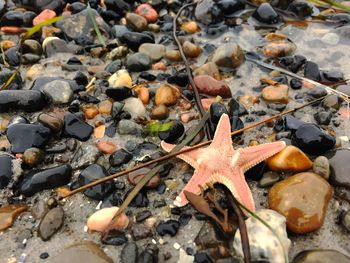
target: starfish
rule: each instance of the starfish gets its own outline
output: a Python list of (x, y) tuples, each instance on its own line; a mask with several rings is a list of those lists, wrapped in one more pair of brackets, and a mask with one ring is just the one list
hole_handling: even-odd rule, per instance
[[(220, 119), (212, 142), (208, 147), (196, 149), (176, 156), (192, 166), (195, 170), (192, 177), (183, 190), (173, 203), (178, 206), (185, 206), (188, 202), (183, 191), (191, 192), (197, 195), (201, 193), (201, 188), (206, 189), (210, 186), (216, 183), (220, 183), (226, 186), (236, 199), (252, 211), (255, 211), (254, 201), (250, 189), (245, 181), (244, 172), (266, 159), (276, 154), (285, 148), (286, 144), (283, 141), (264, 144), (245, 148), (241, 148), (234, 150), (232, 144), (230, 120), (227, 114), (223, 114)], [(168, 152), (176, 146), (162, 141), (161, 145), (164, 150)]]

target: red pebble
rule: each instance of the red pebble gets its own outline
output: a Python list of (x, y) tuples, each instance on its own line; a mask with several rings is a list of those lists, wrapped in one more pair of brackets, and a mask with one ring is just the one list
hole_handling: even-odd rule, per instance
[(40, 23), (49, 19), (51, 19), (55, 17), (56, 17), (56, 15), (55, 11), (48, 9), (43, 10), (38, 16), (36, 16), (33, 20), (33, 25), (36, 25)]
[(3, 26), (5, 27), (1, 27), (0, 31), (5, 33), (12, 34), (19, 34), (25, 31), (22, 28), (13, 26)]
[(153, 22), (157, 21), (158, 17), (158, 13), (157, 12), (153, 7), (148, 4), (140, 4), (135, 11), (135, 13), (144, 17), (147, 21), (148, 22)]

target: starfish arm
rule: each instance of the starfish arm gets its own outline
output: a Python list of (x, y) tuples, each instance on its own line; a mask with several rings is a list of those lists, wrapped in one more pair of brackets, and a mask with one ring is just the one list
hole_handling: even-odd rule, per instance
[(231, 127), (229, 117), (227, 114), (223, 114), (220, 119), (215, 132), (213, 140), (209, 147), (209, 148), (220, 149), (221, 153), (226, 155), (227, 156), (232, 156), (234, 151), (232, 144), (231, 131)]
[[(197, 161), (200, 157), (200, 155), (203, 149), (195, 149), (178, 155), (175, 157), (182, 159), (196, 169), (198, 168), (198, 163)], [(166, 151), (166, 152), (170, 152), (176, 145), (167, 143), (164, 141), (162, 141), (161, 144), (162, 149)], [(187, 149), (191, 147), (184, 146), (183, 149)]]
[(256, 146), (238, 149), (239, 154), (239, 158), (237, 164), (242, 167), (243, 171), (244, 172), (245, 172), (254, 166), (266, 159), (274, 155), (283, 150), (286, 146), (285, 142), (281, 141), (278, 142), (268, 143)]

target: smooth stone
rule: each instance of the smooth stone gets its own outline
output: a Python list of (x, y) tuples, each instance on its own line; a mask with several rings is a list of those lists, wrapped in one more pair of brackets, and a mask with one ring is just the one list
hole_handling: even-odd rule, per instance
[(280, 65), (295, 73), (304, 65), (307, 60), (306, 59), (304, 56), (296, 55), (294, 56), (290, 56), (284, 57), (279, 59), (279, 63), (282, 64)]
[(304, 152), (315, 155), (324, 153), (334, 148), (336, 142), (335, 138), (325, 132), (320, 128), (314, 124), (304, 124), (298, 127), (295, 132), (292, 136), (292, 143), (302, 150)]
[(151, 58), (153, 62), (154, 61), (158, 61), (164, 57), (165, 53), (166, 50), (164, 45), (160, 44), (145, 43), (141, 45), (140, 46), (138, 50), (141, 53), (145, 54)]
[(7, 137), (11, 144), (11, 151), (14, 153), (22, 153), (26, 150), (33, 147), (42, 148), (46, 145), (49, 140), (51, 136), (51, 130), (41, 125), (33, 124), (15, 124), (8, 127), (8, 128), (6, 133)]
[(217, 66), (221, 67), (236, 68), (240, 66), (244, 61), (245, 57), (244, 58), (244, 53), (240, 46), (234, 43), (225, 43), (227, 44), (220, 45), (209, 58), (209, 62), (214, 62)]
[(304, 76), (312, 80), (319, 81), (321, 80), (321, 74), (319, 68), (317, 64), (311, 61), (307, 61), (305, 64), (304, 71)]
[(72, 160), (72, 167), (73, 169), (84, 168), (96, 162), (96, 161), (100, 155), (100, 152), (98, 148), (94, 145), (90, 144), (85, 144), (85, 143), (81, 145), (81, 146), (77, 151)]
[(148, 238), (153, 236), (152, 229), (144, 224), (136, 223), (138, 224), (133, 224), (133, 226), (131, 228), (131, 234), (134, 241), (137, 241)]
[[(105, 231), (109, 224), (112, 219), (119, 209), (120, 208), (113, 206), (115, 207), (104, 208), (97, 211), (89, 217), (87, 221), (87, 225), (89, 230), (101, 232)], [(129, 223), (129, 219), (123, 212), (113, 224), (110, 229), (121, 230), (126, 229)]]
[(23, 204), (11, 204), (13, 205), (4, 206), (0, 207), (0, 231), (6, 230), (7, 228), (11, 227), (16, 218), (22, 213), (26, 211), (28, 208), (28, 206)]
[(218, 123), (220, 119), (223, 114), (228, 114), (228, 112), (224, 104), (217, 102), (215, 102), (211, 104), (210, 109), (210, 121), (215, 124), (219, 124)]
[(83, 241), (80, 243), (74, 244), (64, 249), (60, 252), (51, 257), (50, 263), (69, 263), (75, 262), (98, 263), (113, 263), (113, 260), (104, 252), (102, 248), (95, 243), (91, 241)]
[(63, 80), (55, 80), (46, 84), (42, 89), (42, 90), (49, 98), (53, 104), (57, 105), (66, 104), (72, 101), (73, 97), (73, 92), (68, 82)]
[[(79, 186), (80, 187), (93, 182), (94, 181), (101, 179), (109, 175), (106, 169), (102, 166), (98, 164), (92, 164), (83, 170), (78, 177), (77, 182)], [(102, 200), (108, 195), (115, 190), (115, 187), (113, 181), (110, 181), (106, 182), (90, 188), (84, 191), (84, 193), (86, 196), (95, 200)]]
[(155, 106), (152, 110), (151, 114), (151, 118), (154, 119), (163, 120), (167, 118), (168, 118), (169, 114), (169, 108), (163, 104), (162, 104)]
[(34, 26), (39, 24), (45, 21), (53, 18), (56, 17), (56, 12), (52, 10), (48, 9), (45, 9), (38, 15), (32, 21)]
[(128, 70), (131, 72), (140, 72), (145, 71), (151, 68), (152, 61), (150, 57), (146, 54), (138, 52), (139, 53), (135, 53), (127, 57), (126, 65)]
[(87, 141), (90, 137), (93, 131), (93, 127), (88, 124), (84, 121), (79, 118), (74, 114), (71, 113), (67, 113), (64, 117), (64, 133), (67, 137), (71, 137), (77, 139), (81, 141)]
[(173, 237), (177, 234), (178, 230), (179, 230), (180, 224), (177, 220), (170, 219), (157, 225), (156, 228), (157, 233), (161, 236), (163, 236), (167, 234)]
[(345, 263), (350, 262), (350, 257), (347, 256), (335, 250), (327, 249), (316, 249), (312, 250), (307, 250), (300, 252), (296, 255), (292, 261), (292, 263), (316, 263), (320, 262), (325, 263), (331, 263), (335, 262), (340, 263)]
[[(288, 255), (291, 244), (291, 242), (288, 238), (286, 228), (286, 218), (273, 210), (267, 209), (261, 209), (255, 213), (274, 230), (278, 237), (273, 233), (260, 221), (254, 217), (250, 217), (246, 220), (246, 224), (250, 246), (251, 252), (251, 258), (252, 262), (266, 262), (275, 263), (284, 262), (284, 254)], [(234, 238), (233, 247), (239, 256), (243, 257), (241, 238), (240, 232), (237, 231)]]
[(134, 135), (141, 135), (143, 130), (141, 125), (138, 124), (131, 120), (123, 119), (118, 123), (117, 129), (118, 128), (119, 135), (129, 135), (127, 134)]
[(287, 220), (287, 228), (293, 232), (300, 234), (312, 232), (320, 228), (323, 224), (328, 204), (332, 195), (332, 188), (327, 181), (317, 174), (304, 172), (291, 176), (275, 184), (270, 190), (268, 196), (269, 207), (274, 210), (285, 216)]
[(180, 96), (179, 90), (176, 88), (165, 84), (159, 87), (156, 92), (155, 99), (155, 104), (158, 105), (164, 104), (164, 105), (168, 106), (172, 106), (176, 104)]
[(44, 242), (48, 240), (63, 226), (64, 220), (64, 211), (61, 207), (57, 207), (52, 209), (48, 211), (41, 221), (38, 228), (38, 234)]
[(311, 168), (313, 164), (312, 162), (301, 150), (294, 146), (290, 145), (287, 146), (287, 147), (280, 152), (275, 155), (267, 160), (267, 163), (269, 167), (272, 171), (287, 171), (300, 172), (305, 171)]
[(71, 178), (72, 174), (72, 166), (68, 165), (63, 165), (50, 168), (43, 170), (33, 170), (26, 174), (20, 186), (20, 193), (27, 197), (33, 196), (36, 193), (47, 189), (51, 189), (62, 186), (68, 184)]
[(275, 172), (270, 171), (265, 173), (264, 173), (262, 178), (260, 180), (258, 186), (264, 188), (269, 187), (273, 185), (279, 181), (280, 179), (280, 178), (279, 174)]
[(44, 95), (41, 92), (33, 90), (3, 90), (0, 94), (0, 112), (6, 112), (12, 109), (19, 110), (23, 110), (27, 112), (33, 112), (41, 110), (47, 105), (47, 102)]
[(120, 39), (122, 43), (126, 44), (128, 48), (129, 48), (133, 51), (136, 52), (143, 43), (154, 43), (154, 39), (149, 35), (145, 33), (131, 32), (125, 32)]
[(347, 211), (342, 213), (341, 219), (341, 223), (344, 227), (346, 230), (350, 232), (350, 210)]
[(135, 217), (136, 222), (140, 223), (141, 222), (142, 222), (148, 218), (152, 216), (152, 215), (151, 211), (147, 210), (143, 210), (145, 211), (142, 211), (136, 214)]
[(197, 68), (193, 71), (193, 75), (195, 76), (202, 75), (207, 75), (212, 77), (217, 80), (221, 80), (221, 77), (218, 66), (213, 62), (208, 62)]
[(127, 163), (132, 160), (133, 156), (132, 154), (123, 149), (122, 149), (117, 150), (117, 151), (110, 155), (109, 160), (110, 164), (113, 166), (120, 166)]
[[(128, 205), (131, 207), (147, 207), (149, 204), (149, 200), (146, 191), (141, 190), (134, 198), (130, 204)], [(124, 201), (130, 193), (133, 189), (133, 188), (126, 192), (126, 194), (124, 196)]]
[(125, 99), (124, 102), (125, 103), (123, 109), (123, 111), (127, 112), (131, 114), (132, 118), (142, 118), (146, 116), (146, 109), (142, 101), (138, 98), (130, 97), (132, 98)]
[(185, 41), (182, 45), (183, 50), (185, 55), (190, 58), (195, 58), (199, 56), (202, 52), (203, 51), (202, 48), (189, 41)]
[(8, 11), (2, 16), (0, 20), (0, 24), (2, 27), (7, 26), (19, 27), (23, 25), (23, 12), (17, 11)]
[(331, 177), (330, 177), (332, 184), (333, 184), (346, 187), (346, 188), (350, 188), (350, 180), (349, 173), (350, 165), (349, 160), (350, 154), (350, 150), (346, 149), (339, 149), (332, 153), (331, 158), (330, 156), (329, 161), (331, 169)]
[(315, 120), (316, 120), (317, 124), (322, 125), (327, 125), (325, 126), (329, 125), (332, 118), (332, 113), (327, 111), (319, 111), (321, 112), (317, 112), (314, 116)]
[(263, 99), (270, 103), (280, 103), (287, 104), (289, 100), (288, 91), (288, 87), (287, 85), (279, 84), (281, 85), (273, 86), (272, 85), (265, 87), (262, 91), (262, 95)]
[[(67, 16), (62, 19), (56, 23), (56, 26), (61, 29), (64, 34), (70, 39), (75, 40), (77, 44), (82, 45), (87, 45), (97, 43), (99, 43), (95, 32), (93, 23), (91, 20), (87, 9), (86, 9), (76, 14), (70, 15), (72, 16)], [(101, 32), (105, 37), (109, 37), (110, 28), (107, 23), (105, 23), (96, 10), (92, 9), (91, 8), (91, 12)]]
[(131, 91), (133, 90), (128, 87), (124, 86), (120, 86), (118, 87), (107, 88), (106, 91), (106, 95), (116, 101), (121, 101), (128, 98), (132, 96), (133, 92)]
[(160, 132), (158, 133), (158, 137), (168, 143), (173, 143), (175, 142), (184, 134), (185, 130), (184, 126), (181, 122), (177, 121), (175, 121), (173, 125), (170, 129), (171, 130)]
[(307, 123), (301, 121), (294, 117), (290, 115), (286, 115), (284, 119), (285, 128), (288, 130), (292, 130), (290, 131), (294, 132), (302, 125)]
[(56, 37), (49, 37), (44, 40), (43, 45), (44, 52), (46, 57), (50, 57), (55, 55), (58, 53), (72, 53), (73, 51), (68, 45), (66, 41), (63, 40)]
[[(136, 186), (142, 179), (151, 169), (146, 167), (127, 174), (127, 178), (130, 184), (134, 186)], [(150, 189), (157, 188), (160, 183), (160, 176), (158, 172), (157, 174), (152, 177), (145, 186), (146, 188)]]
[(39, 199), (33, 206), (31, 210), (31, 214), (35, 219), (39, 219), (43, 218), (43, 217), (48, 211), (48, 206), (46, 202), (42, 199)]
[(117, 147), (117, 145), (112, 142), (106, 141), (100, 141), (96, 144), (98, 148), (102, 153), (107, 154), (111, 154), (116, 151)]
[(267, 42), (263, 48), (263, 53), (266, 57), (273, 58), (289, 56), (291, 54), (296, 50), (296, 45), (293, 43), (289, 41), (285, 40), (279, 40), (275, 41)]
[(57, 133), (61, 131), (63, 127), (63, 121), (59, 116), (54, 114), (55, 113), (43, 113), (38, 116), (38, 121), (43, 125), (51, 129), (51, 131)]
[(8, 185), (12, 178), (13, 173), (12, 160), (11, 156), (10, 156), (6, 154), (1, 154), (0, 157), (0, 168), (1, 166), (0, 173), (0, 189), (3, 189)]
[(210, 76), (206, 75), (199, 75), (194, 77), (194, 81), (198, 89), (199, 93), (201, 93), (212, 96), (220, 96), (223, 98), (231, 98), (232, 96), (230, 88), (228, 84), (227, 84), (223, 81), (217, 80)]
[(147, 21), (143, 16), (133, 13), (127, 13), (125, 17), (126, 20), (128, 25), (130, 25), (135, 31), (139, 31), (140, 32), (145, 30), (146, 29), (147, 29), (148, 22)]
[(134, 242), (129, 242), (122, 248), (120, 256), (121, 263), (137, 263), (138, 257), (138, 248), (136, 243)]
[(27, 39), (23, 42), (22, 46), (22, 50), (23, 54), (29, 53), (34, 54), (40, 56), (42, 55), (43, 51), (43, 50), (39, 42), (35, 40), (31, 39)]
[(229, 17), (233, 15), (235, 13), (245, 8), (245, 4), (239, 0), (221, 0), (217, 2), (217, 4), (219, 8), (225, 17)]
[(155, 244), (151, 243), (147, 245), (144, 251), (140, 253), (139, 258), (139, 262), (144, 262), (155, 263), (159, 262), (158, 253), (159, 253), (159, 249)]
[(111, 229), (106, 236), (107, 237), (103, 240), (102, 241), (103, 244), (108, 245), (120, 246), (128, 242), (128, 238), (126, 236), (124, 231), (122, 231)]
[(269, 3), (263, 3), (256, 9), (252, 16), (254, 18), (258, 21), (264, 24), (269, 24), (269, 25), (281, 23), (282, 19), (279, 15)]
[(24, 163), (31, 167), (34, 167), (42, 161), (43, 161), (44, 157), (44, 153), (41, 149), (35, 148), (30, 148), (26, 150), (25, 151), (23, 154), (23, 159)]
[(329, 179), (330, 173), (330, 167), (329, 160), (324, 156), (319, 156), (314, 160), (312, 168), (314, 173), (315, 173), (321, 176), (327, 180)]
[(136, 8), (135, 13), (137, 13), (139, 15), (143, 16), (147, 21), (148, 22), (156, 22), (158, 18), (158, 14), (157, 12), (151, 5), (147, 4), (141, 4)]
[(132, 79), (130, 75), (127, 70), (123, 69), (122, 69), (120, 70), (119, 70), (109, 77), (108, 81), (110, 86), (115, 87), (119, 87), (124, 86), (130, 88), (131, 88), (132, 84)]

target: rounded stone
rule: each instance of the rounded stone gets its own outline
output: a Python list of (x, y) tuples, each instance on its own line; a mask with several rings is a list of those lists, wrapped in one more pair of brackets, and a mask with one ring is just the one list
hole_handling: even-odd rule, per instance
[(217, 66), (221, 67), (236, 68), (241, 65), (244, 61), (245, 58), (244, 53), (240, 46), (234, 43), (225, 43), (227, 44), (220, 45), (209, 58), (209, 61), (216, 63)]
[(67, 81), (59, 80), (55, 80), (46, 84), (42, 89), (43, 92), (49, 97), (53, 104), (59, 105), (62, 104), (66, 104), (70, 102), (73, 98), (73, 92), (68, 82)]
[(321, 176), (327, 180), (329, 179), (330, 173), (330, 167), (329, 160), (324, 156), (319, 156), (314, 160), (312, 170), (313, 168), (313, 172)]

